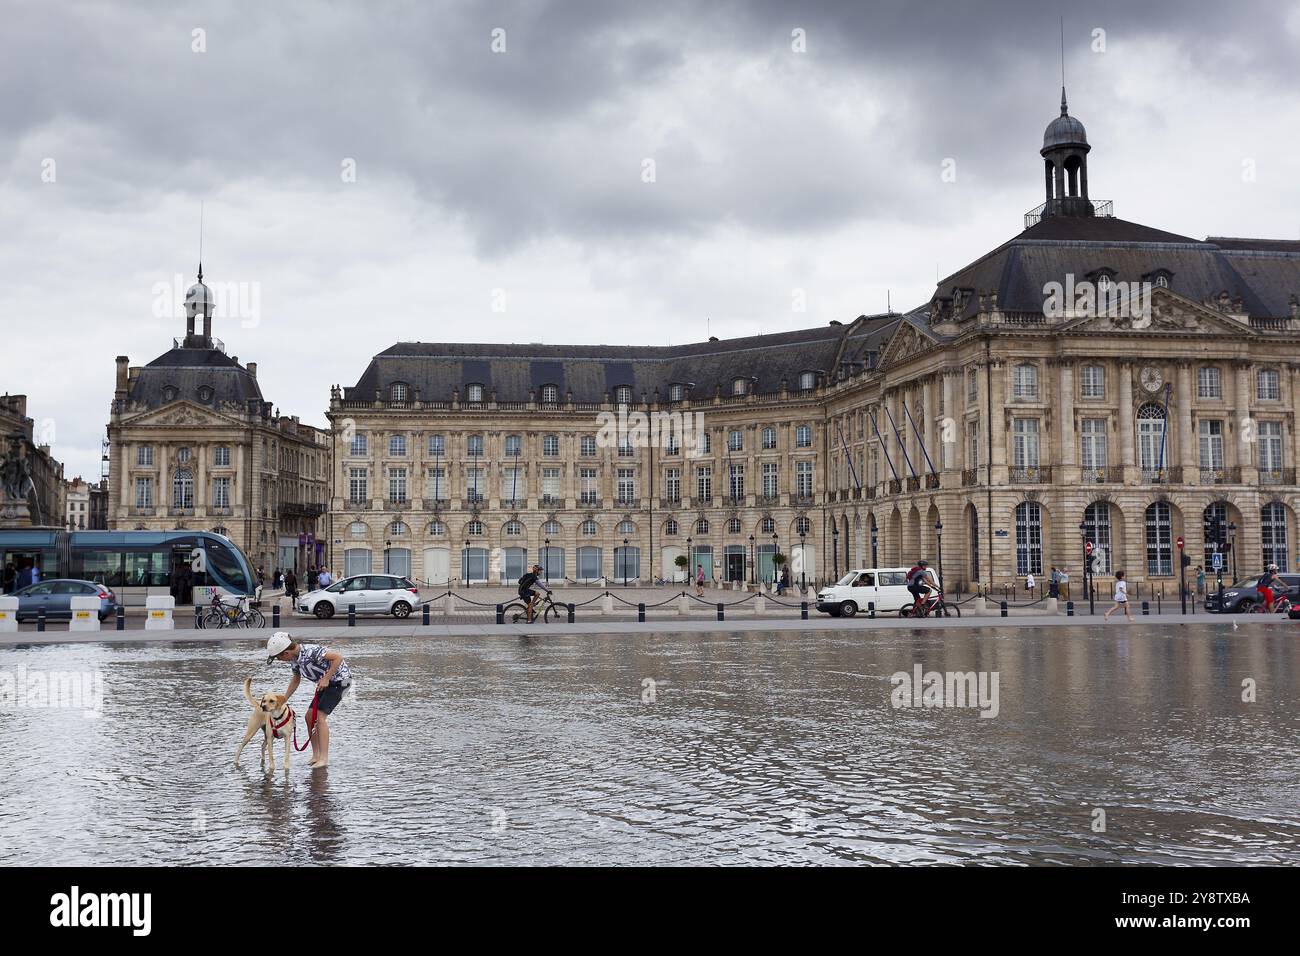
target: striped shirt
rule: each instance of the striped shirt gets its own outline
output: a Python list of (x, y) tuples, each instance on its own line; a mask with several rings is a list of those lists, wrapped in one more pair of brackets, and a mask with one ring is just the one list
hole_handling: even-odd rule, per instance
[[(297, 676), (304, 678), (314, 684), (324, 676), (331, 666), (331, 662), (326, 659), (326, 650), (322, 645), (304, 643), (299, 645), (298, 657), (291, 663), (292, 672)], [(347, 662), (343, 660), (331, 681), (332, 685), (347, 685), (350, 681), (350, 671)]]

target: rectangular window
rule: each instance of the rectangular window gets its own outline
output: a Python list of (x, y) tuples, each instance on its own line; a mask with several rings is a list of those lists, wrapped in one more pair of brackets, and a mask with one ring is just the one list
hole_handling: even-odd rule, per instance
[(967, 423), (967, 454), (966, 469), (973, 469), (978, 468), (980, 464), (980, 451), (979, 424), (978, 419)]
[(543, 455), (549, 457), (555, 457), (559, 455), (559, 437), (556, 435), (546, 435), (543, 439)]
[(482, 468), (470, 468), (466, 470), (466, 495), (469, 500), (474, 501), (481, 501), (484, 493), (483, 472)]
[(1221, 380), (1220, 370), (1216, 367), (1207, 366), (1197, 368), (1197, 397), (1201, 399), (1218, 399), (1222, 397)]
[(363, 503), (368, 501), (368, 473), (366, 468), (350, 468), (349, 473), (349, 500), (354, 503)]
[(1081, 393), (1083, 398), (1104, 398), (1105, 390), (1104, 368), (1101, 366), (1089, 365), (1083, 367), (1081, 373)]
[(1038, 389), (1037, 366), (1029, 364), (1017, 365), (1013, 370), (1013, 397), (1017, 399), (1038, 399)]
[(765, 462), (762, 466), (762, 494), (768, 498), (774, 498), (778, 493), (778, 465), (774, 462)]
[(798, 496), (802, 498), (811, 498), (813, 494), (813, 469), (811, 461), (804, 460), (796, 462), (796, 491)]
[(137, 466), (144, 467), (151, 467), (153, 464), (153, 448), (150, 446), (140, 446), (137, 450)]
[(368, 454), (368, 443), (366, 434), (357, 433), (353, 437), (350, 444), (349, 456), (364, 456)]
[(526, 485), (522, 470), (516, 467), (507, 467), (503, 472), (503, 481), (501, 489), (501, 497), (508, 501), (518, 501), (526, 496)]
[(1271, 476), (1280, 474), (1282, 467), (1282, 423), (1274, 421), (1266, 421), (1258, 423), (1258, 467), (1261, 472)]
[(226, 467), (230, 466), (230, 448), (227, 446), (217, 446), (214, 451), (214, 465), (220, 467)]
[(745, 493), (744, 486), (744, 465), (739, 463), (732, 463), (729, 467), (729, 478), (730, 496), (734, 499), (738, 499), (743, 498)]
[(711, 473), (711, 466), (698, 466), (696, 470), (697, 478), (697, 498), (704, 500), (708, 500), (712, 498)]
[(390, 436), (389, 447), (389, 457), (406, 457), (406, 438), (403, 434)]
[(445, 496), (445, 470), (441, 467), (428, 468), (426, 475), (426, 496), (434, 500), (443, 500)]
[(136, 507), (141, 509), (154, 507), (153, 484), (153, 479), (148, 477), (138, 477), (136, 480)]
[(407, 498), (407, 470), (403, 468), (389, 468), (388, 473), (388, 481), (389, 485), (388, 494), (389, 500), (395, 502), (405, 502)]
[(582, 468), (579, 473), (580, 483), (580, 496), (582, 504), (595, 504), (598, 500), (598, 473), (596, 468)]
[(635, 450), (630, 435), (624, 434), (618, 439), (617, 448), (617, 453), (619, 457), (635, 457)]
[(1201, 420), (1198, 427), (1199, 437), (1200, 467), (1204, 470), (1212, 470), (1217, 471), (1223, 469), (1223, 422), (1219, 420)]
[(617, 488), (618, 500), (620, 504), (628, 504), (633, 502), (635, 498), (635, 490), (634, 469), (617, 469)]
[(1080, 436), (1080, 464), (1085, 473), (1085, 480), (1098, 480), (1098, 472), (1103, 472), (1107, 465), (1107, 444), (1106, 427), (1107, 423), (1105, 419), (1083, 419), (1081, 423)]
[(544, 502), (551, 502), (558, 501), (561, 491), (561, 472), (559, 468), (552, 467), (542, 469), (542, 493)]
[(967, 372), (967, 399), (968, 403), (972, 403), (976, 401), (978, 397), (978, 374), (976, 369), (972, 368)]
[(471, 435), (467, 437), (467, 457), (482, 457), (484, 447), (482, 435)]
[(438, 434), (428, 436), (428, 453), (430, 457), (439, 458), (445, 456), (445, 439), (443, 435)]
[(230, 508), (230, 487), (231, 479), (228, 477), (219, 477), (213, 479), (213, 494), (212, 503), (214, 508)]
[(1037, 468), (1039, 464), (1039, 423), (1037, 419), (1018, 419), (1013, 419), (1013, 463), (1018, 468)]
[(1269, 369), (1262, 369), (1257, 372), (1257, 399), (1267, 401), (1278, 400), (1280, 396), (1280, 377), (1277, 370)]
[(812, 430), (810, 426), (806, 425), (799, 425), (796, 429), (796, 448), (803, 448), (811, 447), (812, 443)]
[(681, 497), (681, 468), (669, 468), (666, 472), (665, 484), (666, 496), (669, 501), (680, 501)]
[(595, 436), (589, 435), (583, 435), (580, 441), (580, 452), (582, 456), (595, 456), (597, 447)]
[(764, 427), (762, 434), (762, 446), (764, 450), (771, 450), (776, 448), (776, 430), (771, 427)]

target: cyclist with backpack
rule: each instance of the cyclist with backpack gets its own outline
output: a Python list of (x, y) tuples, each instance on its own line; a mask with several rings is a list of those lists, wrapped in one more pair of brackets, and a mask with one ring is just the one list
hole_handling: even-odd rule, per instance
[(928, 562), (922, 559), (910, 569), (906, 577), (906, 583), (908, 590), (914, 597), (914, 612), (920, 614), (933, 584), (933, 577), (928, 567)]
[(518, 580), (518, 593), (520, 598), (526, 602), (527, 622), (531, 624), (535, 618), (534, 605), (540, 596), (536, 588), (538, 587), (550, 594), (551, 590), (541, 583), (542, 565), (536, 564)]

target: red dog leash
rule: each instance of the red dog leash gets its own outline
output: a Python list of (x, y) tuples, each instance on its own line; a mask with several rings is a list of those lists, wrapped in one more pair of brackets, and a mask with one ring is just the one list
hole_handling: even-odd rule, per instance
[[(319, 690), (317, 690), (313, 697), (312, 703), (306, 719), (308, 738), (300, 747), (297, 742), (297, 728), (296, 721), (294, 724), (294, 733), (293, 746), (297, 752), (301, 752), (307, 748), (311, 742), (310, 738), (317, 720)], [(292, 719), (292, 712), (289, 718)]]

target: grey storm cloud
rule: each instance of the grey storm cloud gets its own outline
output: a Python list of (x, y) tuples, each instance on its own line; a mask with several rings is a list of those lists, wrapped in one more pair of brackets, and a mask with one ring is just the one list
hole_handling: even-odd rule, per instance
[[(38, 5), (12, 5), (0, 41), (0, 78), (9, 92), (0, 108), (0, 135), (11, 143), (45, 134), (59, 154), (91, 154), (86, 175), (68, 180), (93, 207), (132, 204), (145, 191), (177, 188), (200, 196), (240, 179), (276, 184), (336, 181), (343, 157), (356, 159), (360, 177), (408, 184), (421, 201), (465, 224), (485, 255), (546, 234), (587, 238), (690, 234), (724, 221), (759, 230), (818, 230), (860, 218), (935, 211), (930, 169), (951, 155), (992, 181), (1022, 176), (1006, 159), (1023, 155), (1056, 106), (1057, 10), (1045, 4), (681, 3), (521, 2), (512, 4)], [(1264, 72), (1289, 85), (1295, 40), (1280, 26), (1288, 8), (1275, 3), (1068, 4), (1066, 62), (1082, 85), (1107, 66), (1090, 52), (1093, 28), (1103, 28), (1111, 45), (1159, 36), (1175, 44), (1203, 70), (1223, 73), (1226, 83)], [(841, 121), (854, 93), (872, 104), (856, 127)], [(655, 160), (658, 189), (637, 189), (642, 159)], [(789, 49), (792, 29), (806, 30), (808, 53), (796, 59)], [(207, 53), (191, 53), (190, 30), (206, 30)], [(506, 30), (506, 53), (490, 52), (490, 30)], [(751, 63), (753, 86), (730, 71)]]

